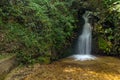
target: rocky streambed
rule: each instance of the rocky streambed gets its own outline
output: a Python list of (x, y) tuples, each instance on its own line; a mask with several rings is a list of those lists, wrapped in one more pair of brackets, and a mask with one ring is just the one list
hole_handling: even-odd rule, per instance
[(62, 59), (51, 64), (42, 64), (44, 65), (37, 64), (30, 66), (18, 67), (11, 72), (6, 78), (5, 80), (120, 80), (120, 60), (119, 58), (111, 57), (110, 57), (103, 56), (99, 57), (95, 60), (79, 61), (75, 61), (74, 59), (70, 58), (68, 58)]

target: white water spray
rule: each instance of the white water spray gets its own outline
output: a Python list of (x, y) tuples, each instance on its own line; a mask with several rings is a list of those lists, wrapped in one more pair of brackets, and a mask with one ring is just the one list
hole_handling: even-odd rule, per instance
[(95, 59), (95, 57), (91, 55), (91, 44), (92, 40), (90, 39), (92, 39), (92, 35), (91, 26), (89, 22), (89, 12), (86, 11), (84, 15), (83, 13), (83, 16), (82, 16), (85, 21), (85, 25), (84, 23), (82, 34), (81, 34), (78, 39), (78, 43), (76, 51), (78, 53), (75, 55), (72, 56), (77, 60), (88, 60)]

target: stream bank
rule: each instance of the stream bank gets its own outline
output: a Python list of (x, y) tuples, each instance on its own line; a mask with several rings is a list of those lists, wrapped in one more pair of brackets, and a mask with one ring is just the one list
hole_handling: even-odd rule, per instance
[(17, 65), (17, 63), (15, 59), (15, 55), (11, 55), (9, 56), (8, 56), (2, 59), (0, 59), (0, 80), (4, 80), (4, 79), (10, 71), (16, 67)]

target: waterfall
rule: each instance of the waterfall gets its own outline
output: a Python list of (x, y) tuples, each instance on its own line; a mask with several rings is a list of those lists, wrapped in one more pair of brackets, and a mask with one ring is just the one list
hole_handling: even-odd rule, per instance
[(80, 54), (90, 54), (91, 52), (91, 34), (92, 36), (91, 31), (91, 26), (89, 22), (88, 23), (88, 18), (89, 16), (87, 12), (82, 16), (85, 21), (85, 24), (84, 24), (82, 33), (79, 37), (78, 42), (78, 48), (77, 53)]
[(77, 44), (76, 53), (78, 54), (74, 55), (72, 56), (77, 60), (85, 60), (94, 59), (95, 57), (91, 55), (91, 44), (92, 40), (90, 39), (92, 39), (92, 35), (91, 24), (89, 22), (89, 12), (87, 11), (82, 15), (84, 16), (82, 16), (85, 22), (85, 24), (83, 26), (82, 34), (79, 36)]

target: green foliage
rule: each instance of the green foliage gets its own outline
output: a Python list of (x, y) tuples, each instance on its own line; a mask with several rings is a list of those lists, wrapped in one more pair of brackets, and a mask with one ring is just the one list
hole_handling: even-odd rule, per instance
[[(80, 1), (82, 0), (75, 1), (77, 0), (8, 0), (1, 0), (0, 7), (0, 29), (1, 29), (0, 33), (4, 33), (5, 37), (4, 41), (0, 42), (0, 46), (9, 45), (12, 49), (9, 50), (9, 52), (16, 53), (19, 61), (25, 64), (38, 62), (43, 63), (50, 63), (52, 60), (57, 59), (62, 55), (68, 47), (69, 46), (71, 46), (71, 40), (73, 35), (74, 37), (74, 29), (77, 29), (76, 22), (77, 12), (76, 10), (81, 7), (83, 2)], [(94, 27), (95, 36), (98, 37), (98, 42), (100, 50), (102, 50), (106, 53), (110, 53), (119, 54), (120, 52), (119, 44), (120, 38), (120, 22), (119, 24), (120, 18), (120, 4), (119, 0), (101, 0), (103, 1), (97, 0), (91, 0), (93, 1), (88, 1), (89, 5), (85, 2), (86, 3), (82, 5), (87, 7), (91, 5), (93, 7), (95, 7), (91, 9), (96, 9), (97, 14), (96, 12), (95, 16), (98, 16), (100, 19), (95, 28)], [(114, 28), (111, 28), (111, 25), (107, 24), (107, 28), (106, 28), (102, 25), (105, 21), (112, 23)], [(7, 52), (6, 48), (3, 49)]]
[(3, 23), (4, 25), (4, 29), (6, 29), (6, 43), (10, 43), (11, 42), (16, 43), (20, 46), (15, 48), (11, 51), (17, 53), (18, 60), (23, 63), (28, 64), (26, 63), (42, 62), (49, 63), (52, 59), (56, 59), (64, 52), (60, 50), (66, 49), (69, 44), (70, 47), (70, 42), (69, 40), (70, 38), (73, 34), (73, 29), (75, 29), (75, 20), (73, 15), (70, 11), (69, 13), (70, 7), (71, 6), (67, 4), (68, 1), (62, 1), (56, 0), (58, 1), (50, 0), (13, 0), (8, 1), (6, 0), (2, 0), (0, 6), (0, 12), (1, 17), (0, 18), (2, 21), (0, 21), (0, 23)]
[[(120, 1), (118, 0), (103, 0), (101, 4), (103, 4), (104, 7), (102, 9), (98, 10), (99, 14), (97, 16), (101, 17), (100, 18), (99, 23), (98, 21), (97, 25), (95, 29), (96, 34), (97, 32), (98, 37), (102, 36), (102, 40), (100, 37), (98, 40), (99, 44), (99, 48), (103, 50), (105, 52), (109, 54), (119, 54), (120, 52), (120, 47), (119, 49), (120, 42), (119, 44), (120, 38), (120, 34), (119, 36), (120, 32), (120, 22), (119, 24), (120, 18), (120, 11), (119, 13), (120, 7)], [(106, 25), (106, 27), (101, 24), (105, 24), (103, 23), (108, 22)]]
[(108, 8), (112, 6), (114, 2), (115, 3), (120, 1), (118, 0), (103, 0), (102, 3), (103, 3), (105, 8)]
[(101, 37), (99, 37), (98, 40), (99, 48), (102, 50), (104, 50), (104, 52), (109, 53), (111, 52), (111, 48), (112, 46), (111, 42), (109, 42)]

